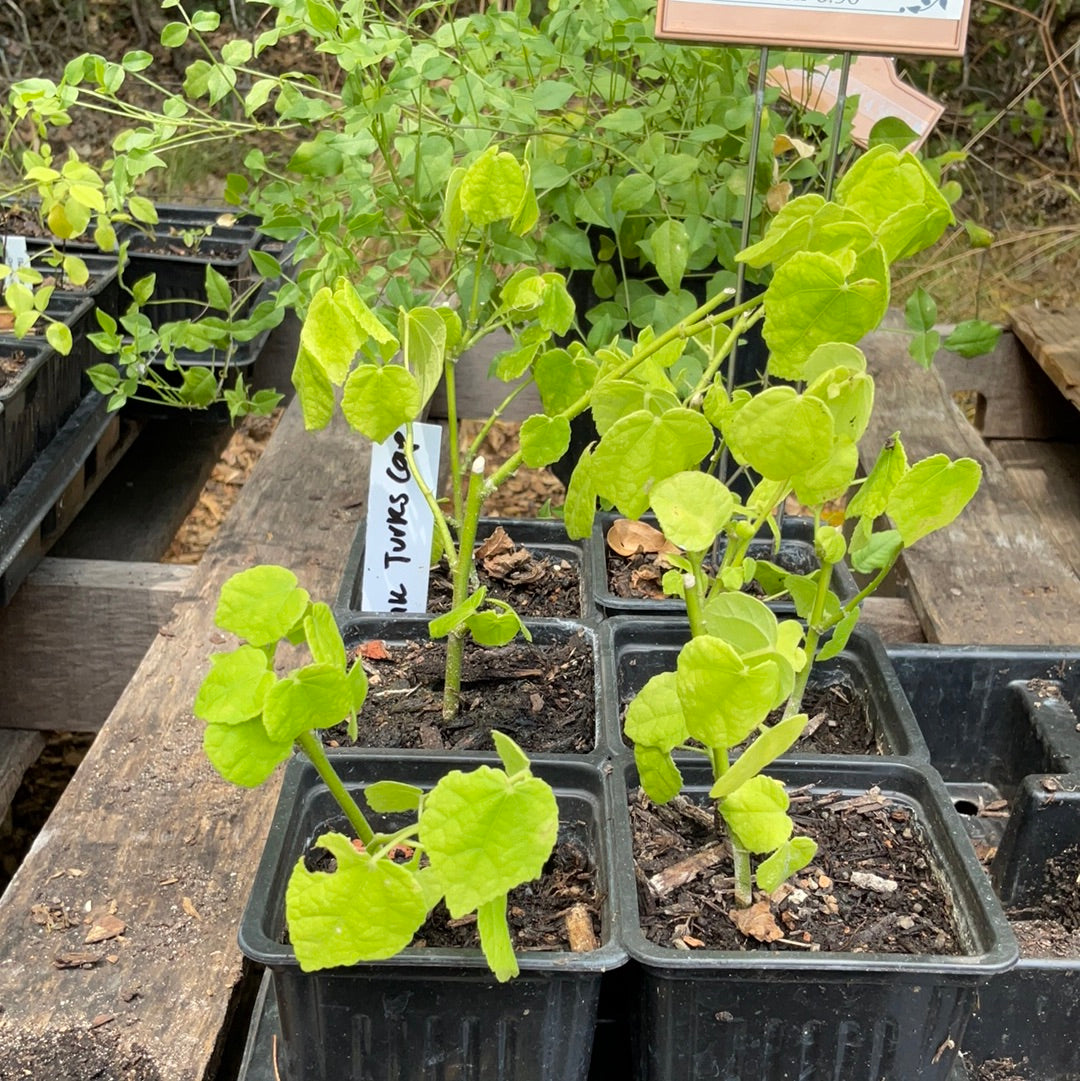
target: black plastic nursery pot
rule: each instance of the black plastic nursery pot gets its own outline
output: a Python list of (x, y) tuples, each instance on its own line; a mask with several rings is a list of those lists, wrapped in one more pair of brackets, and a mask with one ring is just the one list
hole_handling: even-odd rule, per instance
[[(629, 1031), (635, 1042), (635, 1077), (640, 1081), (792, 1081), (943, 1081), (948, 1076), (981, 985), (1016, 962), (1016, 944), (1002, 910), (976, 860), (937, 774), (913, 762), (850, 760), (776, 762), (769, 772), (790, 787), (853, 796), (879, 785), (883, 795), (912, 809), (951, 901), (963, 952), (956, 956), (762, 951), (679, 950), (653, 945), (640, 930), (628, 815), (616, 813), (617, 904), (621, 934), (637, 976), (637, 988), (629, 1003)], [(706, 768), (687, 768), (684, 795), (704, 803), (712, 779)], [(628, 790), (636, 784), (636, 772), (630, 766), (616, 772), (615, 807), (625, 806)]]
[[(582, 742), (581, 750), (567, 751), (553, 750), (552, 734), (556, 743), (570, 711), (564, 705), (558, 707), (560, 668), (554, 661), (541, 667), (530, 666), (520, 677), (539, 680), (539, 701), (524, 698), (516, 715), (506, 712), (495, 724), (531, 754), (538, 752), (575, 759), (585, 757), (598, 762), (606, 760), (616, 746), (609, 725), (611, 713), (603, 704), (614, 695), (614, 678), (599, 646), (597, 630), (583, 623), (565, 620), (525, 621), (536, 647), (573, 645), (575, 655), (584, 654), (585, 667), (591, 667), (590, 698), (574, 701), (588, 730), (579, 732)], [(366, 643), (376, 642), (392, 655), (412, 645), (428, 643), (430, 616), (392, 615), (353, 615), (339, 613), (339, 626), (350, 657)], [(369, 683), (368, 698), (360, 716), (371, 715), (383, 707), (392, 714), (407, 708), (421, 676), (409, 673), (406, 686), (387, 686), (378, 672), (374, 683)], [(499, 651), (484, 647), (477, 665), (477, 679), (471, 680), (467, 670), (463, 684), (463, 698), (483, 699), (487, 693), (484, 682), (489, 666), (483, 659)], [(327, 749), (333, 756), (363, 753), (363, 748), (330, 745)], [(483, 746), (466, 747), (470, 752), (494, 750), (485, 731)], [(431, 687), (438, 697), (442, 689), (440, 664)], [(397, 750), (403, 756), (429, 753), (414, 747)], [(438, 719), (438, 712), (430, 714), (433, 725)], [(520, 636), (513, 641), (520, 644), (524, 641)]]
[[(862, 702), (872, 733), (872, 742), (861, 753), (906, 757), (926, 761), (928, 750), (881, 640), (873, 629), (857, 626), (842, 653), (813, 667), (810, 688), (835, 688), (842, 697)], [(627, 704), (653, 675), (676, 669), (679, 651), (690, 638), (688, 623), (669, 619), (648, 620), (632, 616), (618, 616), (601, 623), (601, 653), (611, 657), (616, 683), (616, 696), (607, 703), (619, 715), (606, 721), (607, 728), (621, 734), (621, 716)], [(804, 758), (809, 752), (797, 744), (790, 753)], [(619, 737), (619, 748), (628, 748)]]
[[(520, 976), (500, 985), (488, 970), (479, 949), (408, 948), (392, 960), (308, 973), (301, 972), (291, 947), (285, 944), (284, 895), (290, 869), (327, 823), (341, 820), (340, 812), (310, 765), (297, 758), (290, 762), (240, 930), (240, 946), (247, 957), (270, 970), (281, 1024), (276, 1066), (261, 1063), (259, 1076), (290, 1081), (426, 1081), (434, 1077), (487, 1081), (584, 1080), (588, 1071), (602, 973), (624, 964), (625, 955), (615, 936), (615, 918), (611, 901), (612, 855), (601, 775), (587, 765), (536, 759), (532, 771), (552, 784), (559, 802), (560, 832), (586, 846), (595, 864), (599, 891), (604, 897), (600, 948), (587, 953), (533, 952), (519, 954)], [(429, 788), (449, 770), (477, 765), (456, 755), (401, 760), (396, 756), (374, 754), (337, 764), (347, 786), (355, 796), (371, 780), (394, 779)]]
[[(254, 226), (245, 224), (217, 225), (217, 220), (228, 211), (191, 207), (159, 207), (159, 222), (148, 232), (134, 232), (128, 235), (128, 254), (122, 277), (124, 285), (129, 289), (139, 280), (150, 274), (157, 275), (152, 300), (142, 309), (155, 327), (167, 322), (196, 318), (206, 310), (205, 276), (207, 264), (224, 276), (234, 289), (250, 284), (253, 273), (249, 251), (258, 244)], [(207, 235), (198, 236), (191, 245), (185, 241), (184, 233), (209, 228)]]
[[(581, 543), (570, 540), (561, 521), (554, 519), (511, 519), (487, 517), (480, 520), (477, 532), (477, 545), (488, 539), (495, 530), (501, 527), (516, 545), (527, 549), (536, 560), (545, 560), (556, 568), (567, 568), (568, 581), (576, 581), (575, 596), (566, 606), (575, 610), (558, 618), (578, 619), (591, 623), (597, 618), (593, 603), (594, 587), (591, 577), (591, 564)], [(336, 601), (336, 607), (343, 612), (361, 612), (367, 523), (361, 520), (349, 551)], [(515, 606), (522, 619), (553, 618), (544, 611)]]
[[(1080, 649), (912, 645), (890, 648), (890, 655), (955, 804), (967, 813), (968, 832), (987, 855), (992, 883), (1013, 919), (1038, 912), (1050, 883), (1049, 861), (1067, 859), (1080, 845), (1080, 773), (1080, 744), (1075, 707), (1080, 700)], [(1035, 1081), (1066, 1081), (1080, 1075), (1080, 1046), (1074, 1037), (1080, 1026), (1080, 956), (1034, 957), (1022, 943), (1019, 964), (982, 987), (963, 1045), (965, 1059), (975, 1065), (991, 1060), (1012, 1060), (1019, 1074)], [(1007, 802), (1007, 810), (984, 817), (981, 810)]]
[[(609, 529), (619, 516), (606, 512), (597, 516), (586, 550), (595, 591), (595, 604), (598, 611), (606, 616), (629, 614), (645, 616), (677, 616), (685, 618), (685, 603), (676, 597), (621, 596), (614, 591), (611, 580), (610, 563), (625, 559), (610, 551), (606, 539)], [(785, 516), (782, 524), (780, 544), (778, 548), (770, 535), (765, 534), (751, 542), (749, 554), (752, 558), (776, 563), (788, 571), (801, 574), (813, 572), (820, 565), (813, 547), (813, 522), (810, 518)], [(832, 589), (843, 602), (857, 596), (858, 588), (850, 571), (843, 563), (833, 570)], [(770, 604), (778, 611), (793, 612), (795, 607), (788, 601)], [(655, 518), (646, 515), (643, 520), (655, 526)]]

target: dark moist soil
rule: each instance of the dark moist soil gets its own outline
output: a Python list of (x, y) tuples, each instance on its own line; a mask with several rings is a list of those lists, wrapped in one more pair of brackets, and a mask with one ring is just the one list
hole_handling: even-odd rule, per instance
[(13, 1081), (34, 1077), (46, 1078), (51, 1081), (159, 1081), (162, 1075), (148, 1054), (137, 1046), (123, 1048), (119, 1037), (105, 1026), (95, 1027), (90, 1024), (84, 1029), (49, 1032), (43, 1035), (33, 1035), (22, 1030), (6, 1031), (0, 1012), (0, 1078)]
[[(819, 754), (879, 754), (883, 751), (878, 744), (863, 697), (843, 678), (827, 684), (808, 686), (803, 698), (803, 710), (809, 718), (806, 728), (794, 746), (792, 752)], [(777, 710), (767, 718), (770, 724), (781, 719), (782, 710)], [(624, 718), (628, 700), (622, 703), (622, 717)]]
[[(1018, 1063), (1011, 1059), (988, 1060), (980, 1064), (966, 1063), (966, 1073), (967, 1081), (1043, 1081), (1043, 1079), (1034, 1075), (1030, 1070), (1026, 1059)], [(1080, 1081), (1080, 1074), (1055, 1075), (1055, 1081)]]
[[(640, 551), (632, 555), (626, 556), (605, 547), (609, 593), (616, 597), (626, 599), (673, 600), (662, 590), (662, 579), (669, 567), (656, 553)], [(772, 561), (786, 571), (794, 573), (806, 573), (808, 568), (797, 558), (782, 549), (772, 555)], [(765, 595), (757, 582), (750, 582), (743, 591), (761, 597)], [(711, 567), (711, 561), (707, 559), (704, 565), (707, 572)]]
[[(836, 793), (816, 796), (803, 791), (792, 792), (790, 812), (795, 822), (795, 834), (812, 837), (819, 847), (814, 861), (771, 895), (756, 894), (754, 908), (740, 912), (733, 900), (733, 869), (727, 845), (718, 840), (712, 810), (680, 796), (663, 807), (654, 807), (640, 790), (632, 795), (630, 805), (642, 926), (647, 937), (657, 945), (740, 951), (782, 951), (878, 952), (898, 954), (951, 955), (961, 952), (950, 904), (939, 883), (911, 808), (887, 800), (874, 790), (852, 798)], [(649, 879), (691, 857), (702, 870), (682, 884), (657, 893)], [(751, 938), (735, 927), (734, 918), (747, 920)]]
[(367, 699), (359, 716), (358, 741), (350, 744), (343, 724), (326, 733), (330, 746), (343, 746), (475, 750), (493, 750), (490, 730), (496, 728), (513, 739), (526, 752), (587, 753), (595, 748), (596, 711), (592, 647), (584, 632), (578, 631), (565, 641), (543, 646), (518, 640), (494, 650), (466, 642), (460, 714), (451, 724), (442, 720), (442, 698), (445, 657), (445, 642), (426, 640), (392, 644), (376, 641), (361, 644), (356, 651), (363, 659), (370, 681)]
[(242, 253), (243, 245), (239, 243), (203, 239), (197, 244), (186, 245), (182, 239), (165, 237), (150, 238), (139, 235), (130, 239), (130, 250), (142, 254), (177, 256), (186, 258), (232, 260), (238, 258)]
[[(522, 618), (547, 618), (580, 619), (582, 615), (582, 595), (580, 569), (575, 563), (560, 557), (535, 554), (525, 547), (514, 543), (501, 526), (476, 548), (476, 565), (480, 585), (487, 587), (487, 596), (508, 603)], [(445, 558), (430, 572), (428, 610), (437, 613), (449, 611), (452, 605), (453, 583)]]
[[(507, 917), (515, 952), (529, 952), (594, 948), (601, 942), (601, 909), (603, 899), (598, 891), (595, 868), (583, 847), (576, 840), (562, 839), (557, 843), (538, 880), (517, 887), (507, 895)], [(453, 920), (441, 901), (417, 933), (411, 947), (446, 948), (479, 948), (475, 915)], [(308, 853), (305, 862), (310, 871), (333, 872), (337, 861), (325, 850), (317, 849)]]

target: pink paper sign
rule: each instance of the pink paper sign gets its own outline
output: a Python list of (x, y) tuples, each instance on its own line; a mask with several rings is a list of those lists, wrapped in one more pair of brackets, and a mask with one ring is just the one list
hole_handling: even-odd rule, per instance
[[(854, 59), (850, 67), (847, 88), (848, 97), (858, 95), (858, 106), (853, 122), (852, 137), (856, 143), (865, 147), (868, 143), (870, 131), (876, 122), (887, 117), (903, 120), (918, 136), (906, 149), (914, 151), (919, 149), (943, 113), (944, 106), (899, 79), (893, 59), (876, 56), (859, 56)], [(838, 68), (821, 65), (812, 71), (779, 67), (769, 68), (766, 77), (768, 83), (779, 88), (782, 94), (790, 100), (806, 108), (827, 112), (835, 105), (839, 91), (840, 73)]]

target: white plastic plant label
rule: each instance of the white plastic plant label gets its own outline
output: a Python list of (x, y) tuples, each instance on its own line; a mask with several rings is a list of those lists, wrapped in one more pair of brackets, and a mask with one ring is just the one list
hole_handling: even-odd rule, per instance
[(26, 238), (22, 236), (3, 236), (3, 262), (13, 273), (30, 265), (30, 261), (26, 244)]
[[(429, 571), (434, 528), (432, 514), (411, 472), (405, 453), (405, 430), (403, 426), (383, 443), (373, 445), (368, 501), (362, 591), (362, 607), (364, 611), (384, 613), (422, 612), (426, 609)], [(433, 491), (437, 485), (442, 431), (438, 425), (414, 423), (412, 429), (414, 459), (427, 486)]]

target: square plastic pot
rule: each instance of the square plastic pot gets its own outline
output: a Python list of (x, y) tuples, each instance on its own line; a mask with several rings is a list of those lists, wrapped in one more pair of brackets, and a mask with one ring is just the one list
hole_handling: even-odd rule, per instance
[[(586, 757), (597, 762), (605, 762), (614, 750), (613, 738), (618, 736), (610, 727), (611, 711), (604, 706), (614, 693), (613, 675), (600, 647), (597, 630), (582, 623), (563, 620), (525, 621), (535, 645), (542, 646), (566, 641), (571, 635), (582, 634), (592, 651), (594, 706), (594, 748), (584, 755), (553, 753), (549, 757), (576, 760)], [(428, 627), (431, 616), (393, 615), (352, 615), (339, 613), (338, 622), (347, 650), (351, 651), (364, 642), (380, 639), (391, 652), (409, 642), (423, 642), (429, 638)], [(360, 748), (326, 748), (333, 757), (364, 753)], [(395, 752), (402, 756), (425, 755), (427, 751), (405, 748)], [(530, 718), (530, 724), (543, 725), (545, 713)]]
[[(604, 616), (625, 615), (679, 617), (685, 619), (685, 603), (678, 598), (621, 597), (612, 591), (608, 567), (607, 532), (619, 515), (606, 513), (597, 515), (592, 534), (587, 543), (587, 556), (594, 585), (596, 609)], [(786, 516), (782, 524), (780, 548), (777, 553), (771, 536), (765, 534), (751, 542), (749, 554), (752, 558), (776, 562), (795, 573), (811, 573), (820, 566), (813, 545), (813, 520), (806, 518)], [(832, 588), (843, 602), (857, 596), (858, 588), (849, 569), (842, 564), (834, 568)], [(795, 608), (789, 600), (769, 604), (775, 610), (793, 614)], [(655, 518), (648, 514), (642, 519), (656, 526)]]
[[(578, 618), (587, 623), (595, 622), (597, 615), (593, 603), (594, 587), (591, 577), (591, 566), (581, 543), (570, 540), (561, 521), (538, 519), (513, 519), (486, 517), (480, 520), (477, 532), (477, 545), (488, 538), (498, 527), (502, 527), (515, 543), (528, 549), (538, 558), (548, 558), (555, 562), (566, 562), (576, 569), (578, 577)], [(336, 601), (336, 608), (343, 613), (361, 613), (366, 529), (366, 521), (361, 519), (348, 555)], [(518, 612), (523, 619), (535, 618), (527, 613)]]
[[(246, 956), (271, 971), (281, 1026), (276, 1065), (283, 1081), (428, 1081), (432, 1078), (467, 1078), (471, 1081), (534, 1081), (538, 1078), (584, 1081), (588, 1072), (599, 988), (603, 973), (626, 962), (614, 933), (615, 919), (610, 899), (604, 902), (601, 948), (588, 953), (534, 952), (519, 954), (520, 976), (500, 985), (488, 970), (479, 950), (409, 949), (387, 961), (309, 973), (301, 972), (291, 948), (284, 943), (284, 894), (291, 867), (324, 826), (341, 815), (311, 766), (296, 758), (287, 767), (283, 787), (240, 930), (240, 946)], [(613, 871), (601, 776), (588, 766), (537, 758), (532, 771), (552, 784), (559, 802), (561, 830), (582, 841), (594, 858), (601, 895), (610, 898)], [(449, 770), (478, 764), (453, 755), (403, 760), (393, 753), (367, 755), (336, 764), (352, 794), (381, 777), (429, 787)]]
[[(230, 211), (196, 207), (160, 207), (158, 223), (149, 232), (135, 231), (125, 235), (129, 245), (122, 280), (127, 289), (149, 274), (157, 275), (152, 301), (142, 309), (155, 327), (171, 321), (196, 318), (206, 311), (205, 269), (209, 264), (228, 281), (234, 290), (250, 284), (254, 276), (249, 252), (258, 245), (254, 226), (249, 224), (217, 225), (217, 219)], [(187, 230), (211, 229), (196, 245), (186, 245), (182, 236)]]
[[(637, 988), (629, 1004), (629, 1028), (636, 1041), (634, 1077), (641, 1081), (875, 1081), (943, 1081), (947, 1078), (981, 985), (1016, 962), (1016, 944), (1004, 915), (977, 862), (941, 782), (932, 770), (909, 762), (841, 759), (778, 763), (768, 772), (789, 786), (854, 795), (877, 784), (886, 796), (912, 807), (953, 905), (964, 952), (957, 956), (917, 956), (868, 953), (685, 951), (658, 947), (647, 940), (638, 925), (629, 818), (624, 809), (628, 791), (637, 784), (632, 766), (616, 774), (615, 842), (620, 877), (616, 884), (621, 936), (637, 973)], [(706, 767), (687, 768), (684, 793), (703, 802), (712, 783)]]
[[(816, 665), (811, 678), (811, 685), (820, 687), (839, 683), (849, 688), (863, 703), (873, 728), (877, 752), (882, 755), (907, 757), (925, 761), (928, 757), (927, 748), (880, 638), (872, 629), (857, 626), (843, 652), (833, 659)], [(691, 636), (686, 622), (664, 619), (647, 620), (630, 616), (618, 616), (601, 623), (601, 654), (610, 657), (615, 677), (616, 695), (606, 703), (615, 716), (606, 720), (606, 728), (616, 734), (620, 750), (629, 752), (630, 746), (621, 736), (621, 716), (625, 706), (651, 677), (662, 672), (675, 670), (679, 652)], [(806, 757), (797, 747), (790, 754)]]

